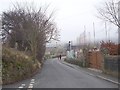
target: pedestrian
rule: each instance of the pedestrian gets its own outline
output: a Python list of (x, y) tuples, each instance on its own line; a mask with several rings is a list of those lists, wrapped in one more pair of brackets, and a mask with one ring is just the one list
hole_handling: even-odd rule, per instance
[(61, 56), (62, 58), (61, 53), (59, 57), (61, 61)]

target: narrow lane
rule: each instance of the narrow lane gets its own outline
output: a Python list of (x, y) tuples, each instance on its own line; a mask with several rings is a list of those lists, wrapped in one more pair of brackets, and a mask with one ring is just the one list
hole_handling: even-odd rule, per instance
[[(35, 88), (118, 88), (118, 86), (117, 85), (107, 81), (101, 79), (87, 74), (81, 70), (75, 69), (68, 66), (62, 63), (57, 59), (50, 59), (46, 61), (41, 71), (38, 72), (35, 76), (30, 79), (24, 80), (21, 82), (15, 83), (17, 84), (7, 85), (3, 87), (8, 88), (19, 88), (17, 87), (26, 88), (30, 87)], [(33, 84), (32, 81), (32, 80), (34, 80)], [(24, 85), (23, 86), (23, 87), (20, 86)]]
[(37, 75), (38, 76), (34, 79), (36, 80), (34, 86), (36, 88), (113, 88), (118, 87), (117, 85), (104, 80), (98, 78), (93, 76), (91, 76), (79, 70), (72, 68), (61, 63), (59, 60), (55, 59), (51, 59), (46, 61), (44, 66), (41, 72), (41, 74)]

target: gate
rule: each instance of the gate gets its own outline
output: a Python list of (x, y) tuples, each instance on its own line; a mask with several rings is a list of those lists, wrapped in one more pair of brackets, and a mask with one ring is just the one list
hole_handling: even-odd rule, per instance
[(90, 68), (101, 69), (102, 69), (102, 65), (103, 57), (100, 51), (93, 51), (89, 52), (88, 58), (89, 62), (89, 64)]

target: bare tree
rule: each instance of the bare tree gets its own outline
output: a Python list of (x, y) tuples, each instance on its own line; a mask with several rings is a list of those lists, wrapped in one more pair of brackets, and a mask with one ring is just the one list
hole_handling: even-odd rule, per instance
[(19, 4), (15, 5), (14, 4), (14, 9), (3, 13), (2, 18), (2, 29), (3, 33), (2, 35), (7, 38), (5, 39), (7, 40), (11, 43), (13, 48), (16, 42), (18, 43), (18, 47), (23, 50), (26, 50), (27, 47), (31, 52), (34, 60), (38, 57), (40, 53), (42, 53), (40, 58), (38, 59), (42, 59), (43, 55), (44, 57), (45, 47), (46, 43), (51, 41), (52, 39), (55, 40), (59, 40), (57, 39), (58, 35), (58, 30), (55, 24), (52, 20), (52, 17), (53, 13), (48, 16), (46, 16), (46, 10), (48, 9), (42, 10), (42, 7), (41, 6), (38, 10), (30, 6), (31, 7), (27, 6), (21, 7), (20, 6)]
[(97, 8), (97, 10), (99, 14), (99, 16), (98, 17), (103, 20), (107, 21), (114, 24), (115, 25), (120, 28), (120, 16), (118, 16), (118, 13), (120, 13), (120, 7), (119, 3), (116, 3), (115, 0), (108, 0), (108, 1), (104, 3), (103, 7), (101, 7)]

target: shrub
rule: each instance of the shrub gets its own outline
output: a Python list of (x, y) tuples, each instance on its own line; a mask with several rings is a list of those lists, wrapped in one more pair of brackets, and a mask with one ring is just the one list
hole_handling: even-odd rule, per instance
[(77, 65), (83, 67), (83, 62), (79, 60), (71, 59), (65, 59), (64, 61), (68, 62), (68, 63)]
[(50, 59), (51, 57), (51, 55), (47, 54), (46, 53), (44, 58), (46, 59)]
[(40, 63), (36, 60), (35, 64), (31, 57), (27, 56), (26, 54), (10, 48), (7, 48), (3, 47), (2, 58), (2, 80), (3, 84), (7, 84), (15, 82), (26, 78), (31, 76), (39, 67), (40, 69)]

